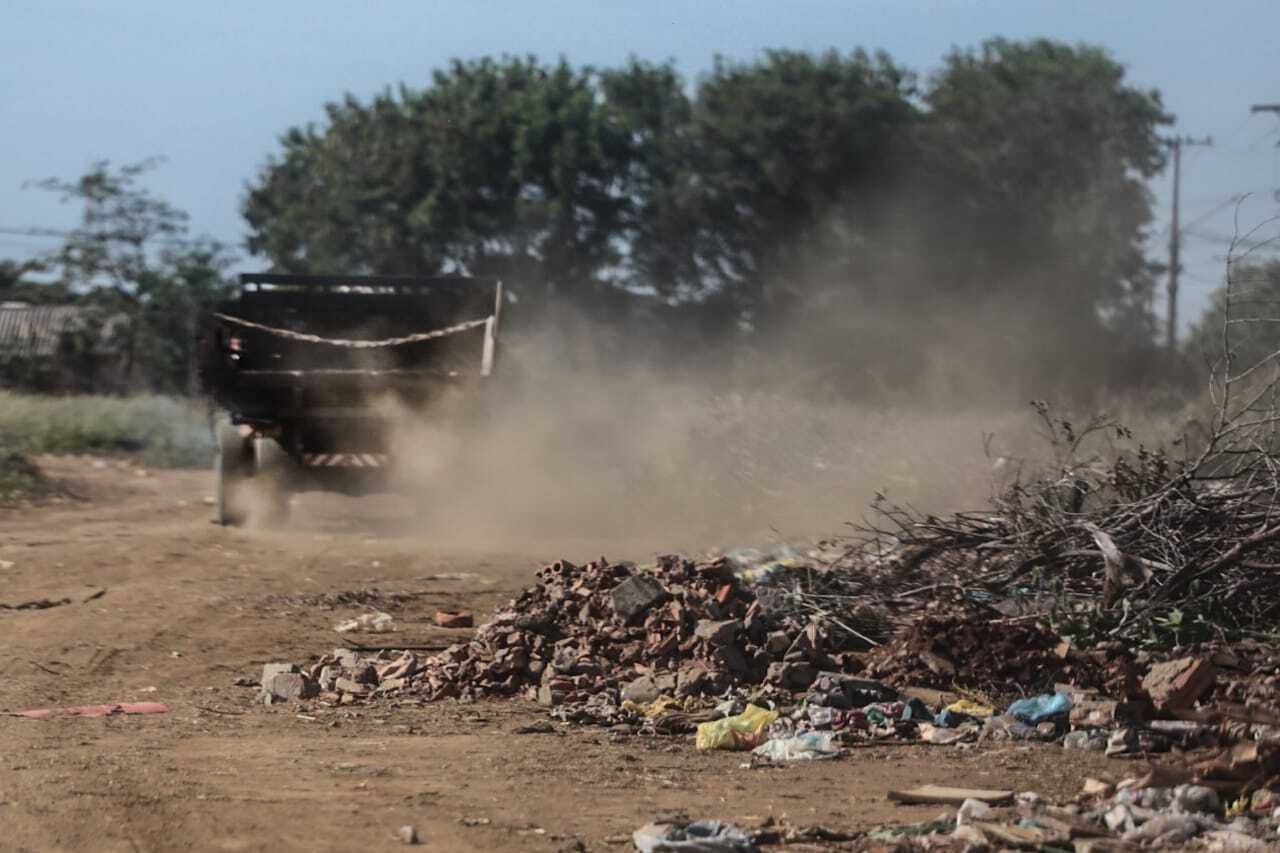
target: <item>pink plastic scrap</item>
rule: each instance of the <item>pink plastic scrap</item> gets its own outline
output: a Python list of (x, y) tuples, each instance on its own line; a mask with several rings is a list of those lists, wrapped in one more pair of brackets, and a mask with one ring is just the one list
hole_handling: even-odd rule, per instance
[(151, 714), (166, 713), (169, 709), (165, 704), (153, 702), (141, 702), (139, 703), (118, 703), (54, 709), (37, 709), (17, 712), (15, 716), (23, 716), (35, 719), (49, 719), (56, 716), (100, 717), (119, 714)]

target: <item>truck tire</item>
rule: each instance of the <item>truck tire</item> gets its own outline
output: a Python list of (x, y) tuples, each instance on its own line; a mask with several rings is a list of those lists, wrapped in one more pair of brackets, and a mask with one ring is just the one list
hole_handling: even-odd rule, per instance
[(287, 521), (290, 513), (290, 500), (293, 483), (293, 461), (277, 440), (265, 438), (260, 438), (253, 441), (254, 474), (259, 486), (262, 503), (261, 521), (266, 526), (277, 526)]
[(240, 433), (237, 427), (226, 420), (220, 420), (215, 427), (217, 447), (214, 465), (215, 483), (215, 522), (225, 526), (239, 526), (245, 523), (248, 513), (246, 490), (246, 481), (252, 472), (253, 459), (250, 444)]

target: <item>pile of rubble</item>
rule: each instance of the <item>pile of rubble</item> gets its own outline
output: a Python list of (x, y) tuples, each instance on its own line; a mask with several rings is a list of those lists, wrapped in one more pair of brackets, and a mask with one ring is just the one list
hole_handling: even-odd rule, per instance
[(430, 657), (384, 651), (368, 657), (341, 649), (306, 667), (271, 674), (288, 676), (279, 689), (263, 681), (268, 694), (278, 699), (305, 697), (346, 704), (376, 694), (431, 700), (520, 694), (548, 706), (574, 705), (602, 695), (611, 703), (651, 702), (664, 694), (678, 698), (721, 695), (732, 688), (753, 687), (783, 691), (806, 691), (822, 673), (846, 674), (860, 671), (868, 634), (883, 634), (887, 629), (884, 619), (872, 610), (846, 617), (858, 626), (830, 623), (790, 604), (808, 588), (823, 588), (824, 573), (814, 570), (775, 573), (753, 586), (741, 580), (728, 558), (700, 562), (665, 556), (648, 572), (629, 564), (598, 561), (578, 566), (562, 560), (539, 571), (537, 583), (501, 609), (469, 640)]
[(304, 700), (321, 705), (344, 705), (382, 697), (399, 703), (514, 695), (538, 701), (558, 720), (625, 726), (631, 731), (696, 734), (696, 748), (752, 750), (752, 764), (839, 758), (852, 744), (876, 739), (962, 745), (997, 740), (1037, 741), (1155, 762), (1146, 774), (1115, 785), (1093, 781), (1080, 801), (1063, 810), (1031, 800), (1003, 808), (962, 807), (963, 821), (912, 828), (903, 838), (931, 839), (932, 849), (1111, 841), (1178, 843), (1194, 838), (1222, 849), (1264, 849), (1277, 842), (1280, 819), (1280, 656), (1266, 643), (1201, 644), (1154, 654), (1109, 641), (1078, 649), (1037, 619), (1010, 618), (975, 602), (920, 602), (913, 610), (878, 608), (846, 569), (815, 569), (794, 565), (747, 573), (730, 558), (695, 561), (666, 556), (649, 570), (603, 560), (580, 566), (561, 561), (539, 571), (538, 582), (500, 609), (469, 640), (427, 657), (410, 651), (337, 649), (306, 666), (270, 664), (261, 682), (268, 702)]

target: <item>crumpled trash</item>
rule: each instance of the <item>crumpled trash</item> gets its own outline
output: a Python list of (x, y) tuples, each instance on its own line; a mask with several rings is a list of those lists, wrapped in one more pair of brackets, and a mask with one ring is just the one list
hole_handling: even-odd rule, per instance
[(631, 700), (624, 701), (621, 705), (621, 709), (633, 712), (650, 719), (654, 718), (668, 712), (678, 712), (691, 713), (700, 709), (702, 704), (700, 698), (692, 696), (680, 698), (664, 695), (648, 703), (638, 703)]
[(1175, 814), (1158, 814), (1140, 825), (1123, 833), (1122, 839), (1126, 841), (1152, 841), (1155, 847), (1181, 843), (1200, 833), (1206, 825), (1203, 819), (1191, 815)]
[(961, 699), (945, 707), (943, 712), (949, 712), (970, 717), (981, 718), (989, 717), (995, 715), (995, 708), (966, 699)]
[(1190, 814), (1195, 813), (1212, 815), (1217, 813), (1220, 807), (1220, 800), (1216, 791), (1206, 786), (1190, 784), (1183, 784), (1174, 788), (1172, 794), (1172, 808), (1177, 812)]
[(1067, 715), (1072, 707), (1071, 698), (1065, 693), (1054, 693), (1018, 700), (1011, 704), (1005, 713), (1033, 725), (1049, 720)]
[(906, 706), (901, 702), (879, 702), (865, 706), (862, 710), (870, 724), (877, 727), (891, 727), (896, 720), (907, 719), (904, 715)]
[(966, 699), (962, 699), (952, 703), (936, 714), (933, 720), (934, 725), (946, 728), (960, 726), (973, 721), (980, 723), (986, 719), (994, 716), (996, 712), (994, 708)]
[(838, 745), (832, 732), (809, 732), (785, 738), (774, 738), (753, 749), (753, 755), (770, 761), (781, 762), (799, 760), (815, 760), (836, 758), (843, 754), (843, 749)]
[(699, 820), (687, 824), (669, 823), (649, 823), (634, 832), (632, 838), (635, 848), (642, 853), (756, 853), (758, 849), (747, 833), (735, 826), (715, 820)]
[(703, 751), (713, 749), (740, 750), (751, 749), (763, 742), (768, 726), (778, 718), (778, 712), (765, 709), (755, 705), (748, 705), (744, 711), (738, 715), (700, 724), (697, 730), (695, 742), (696, 750)]
[(990, 815), (992, 808), (988, 803), (974, 799), (966, 799), (959, 808), (956, 815), (956, 827), (968, 825), (971, 821), (984, 819)]
[(1200, 837), (1200, 841), (1208, 851), (1223, 851), (1223, 853), (1232, 853), (1250, 851), (1263, 851), (1275, 849), (1272, 844), (1239, 831), (1227, 829), (1207, 832)]
[(1001, 740), (1035, 740), (1042, 739), (1042, 735), (1035, 726), (1029, 725), (1013, 716), (1006, 714), (988, 718), (984, 724), (981, 735), (982, 739)]
[(933, 820), (902, 826), (885, 827), (868, 832), (867, 838), (874, 841), (896, 841), (903, 838), (915, 838), (938, 833), (947, 833), (955, 826), (951, 818), (940, 818)]
[(900, 718), (902, 721), (914, 721), (918, 722), (931, 720), (933, 716), (924, 702), (916, 698), (911, 698), (904, 703)]
[(971, 723), (956, 727), (943, 727), (921, 722), (919, 726), (919, 738), (926, 742), (941, 745), (957, 744), (975, 741), (979, 733), (979, 727), (975, 724)]
[(1063, 740), (1063, 748), (1100, 752), (1105, 750), (1108, 744), (1108, 734), (1104, 730), (1092, 729), (1077, 729), (1067, 734)]
[(334, 630), (339, 633), (361, 632), (374, 633), (384, 633), (393, 632), (395, 628), (393, 617), (388, 613), (378, 611), (371, 613), (366, 613), (354, 618), (346, 620), (335, 626)]
[(790, 547), (784, 545), (768, 551), (751, 548), (742, 548), (729, 552), (726, 556), (735, 567), (737, 577), (746, 583), (753, 584), (764, 580), (778, 570), (799, 565), (801, 557)]

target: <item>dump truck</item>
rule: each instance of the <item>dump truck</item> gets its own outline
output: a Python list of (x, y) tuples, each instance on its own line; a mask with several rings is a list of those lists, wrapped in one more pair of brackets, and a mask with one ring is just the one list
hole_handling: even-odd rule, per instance
[(199, 342), (198, 379), (211, 403), (215, 443), (215, 521), (238, 526), (251, 518), (277, 524), (288, 514), (291, 494), (301, 486), (360, 494), (384, 486), (391, 464), (391, 439), (398, 419), (427, 409), (433, 400), (453, 389), (472, 391), (491, 377), (496, 365), (503, 292), (500, 280), (461, 277), (413, 277), (325, 275), (241, 274), (237, 293), (211, 314)]

